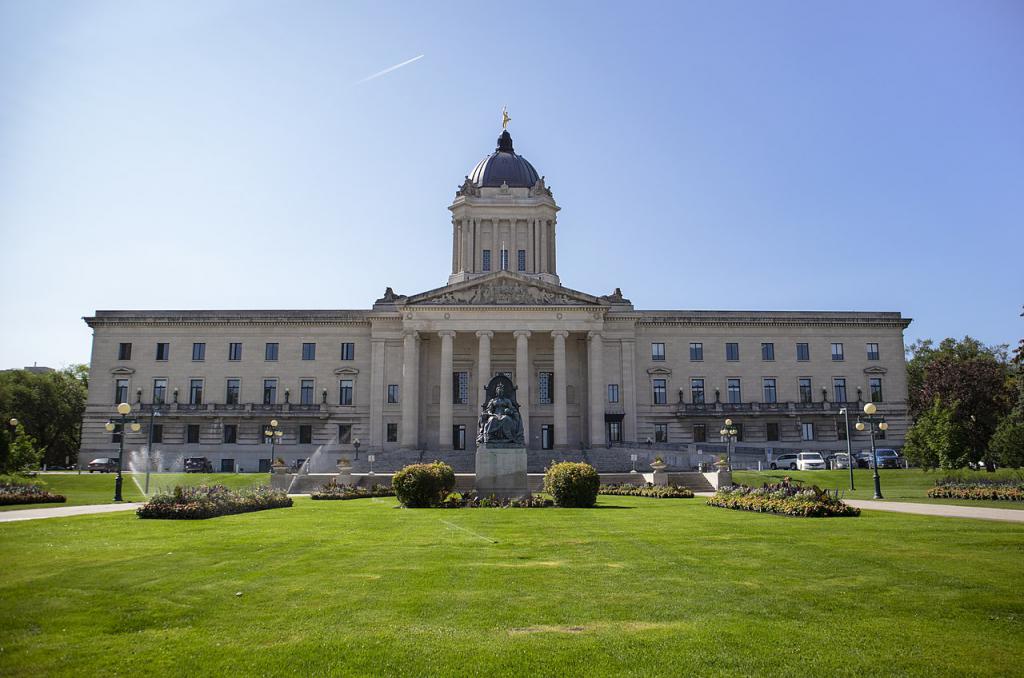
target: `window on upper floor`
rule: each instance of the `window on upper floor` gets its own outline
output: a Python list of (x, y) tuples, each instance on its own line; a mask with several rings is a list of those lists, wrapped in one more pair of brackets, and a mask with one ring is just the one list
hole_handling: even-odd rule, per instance
[(307, 405), (314, 404), (314, 379), (302, 379), (300, 382), (300, 404)]
[(354, 381), (350, 379), (340, 380), (339, 389), (340, 387), (339, 405), (346, 406), (353, 405), (353, 391)]
[(740, 359), (739, 348), (739, 343), (731, 342), (726, 344), (726, 361), (737, 361)]
[(279, 344), (276, 342), (269, 342), (265, 344), (265, 361), (278, 361)]
[(223, 442), (227, 444), (237, 443), (237, 424), (225, 424), (223, 427)]
[(538, 395), (538, 402), (541, 404), (553, 404), (553, 398), (554, 372), (539, 372)]
[(876, 403), (883, 401), (882, 386), (882, 379), (878, 377), (869, 378), (869, 389), (871, 402)]
[(386, 423), (386, 442), (398, 442), (398, 423)]
[(230, 378), (226, 380), (226, 392), (225, 403), (231, 405), (238, 405), (240, 401), (240, 379), (236, 378)]
[(728, 402), (732, 404), (742, 403), (741, 382), (740, 378), (729, 378), (727, 381), (727, 388)]
[(762, 359), (764, 361), (775, 361), (774, 347), (774, 343), (767, 342), (769, 343), (761, 343)]
[(263, 404), (276, 404), (277, 384), (277, 379), (264, 379), (263, 384)]
[(841, 343), (831, 343), (831, 355), (833, 361), (843, 361), (844, 357), (843, 344)]
[(805, 404), (813, 402), (812, 381), (810, 378), (799, 378), (798, 382), (799, 390), (800, 402)]
[(302, 360), (306, 361), (310, 361), (315, 360), (316, 350), (316, 343), (307, 342), (302, 344)]
[(867, 360), (876, 361), (880, 359), (879, 348), (878, 343), (866, 343)]
[(469, 404), (469, 372), (465, 371), (457, 371), (452, 373), (452, 400), (453, 404)]
[(691, 402), (694, 404), (705, 404), (705, 380), (702, 378), (691, 378)]
[(810, 352), (808, 343), (796, 343), (796, 359), (799, 361), (810, 361)]
[(196, 405), (201, 405), (203, 402), (203, 379), (190, 379), (189, 404)]
[(352, 424), (338, 424), (338, 443), (345, 445), (352, 443)]
[(660, 342), (655, 342), (651, 344), (651, 359), (654, 361), (664, 361), (666, 356), (665, 349), (665, 344)]
[(482, 269), (485, 273), (491, 271), (491, 250), (485, 248), (482, 252)]
[(654, 426), (655, 442), (660, 443), (664, 443), (668, 442), (668, 424), (664, 423), (655, 423)]
[(166, 378), (158, 378), (153, 380), (153, 404), (163, 404), (166, 400), (167, 385), (168, 383)]
[(124, 361), (131, 360), (132, 347), (132, 343), (120, 343), (118, 350), (118, 360)]
[(124, 403), (128, 401), (128, 397), (129, 379), (115, 379), (115, 390), (114, 403), (119, 404)]
[(156, 360), (160, 361), (164, 361), (169, 360), (169, 343), (166, 342), (156, 343)]
[(608, 403), (619, 403), (619, 384), (607, 384), (607, 397)]
[(345, 342), (341, 344), (341, 360), (348, 361), (354, 360), (354, 350), (355, 344), (352, 342)]
[(517, 270), (520, 272), (526, 272), (526, 250), (520, 249), (517, 253)]
[(768, 403), (776, 403), (777, 399), (776, 378), (763, 378), (763, 402)]
[(387, 389), (387, 403), (391, 404), (395, 404), (399, 403), (399, 384), (388, 384)]
[(193, 343), (192, 352), (192, 361), (205, 361), (205, 350), (206, 346), (205, 342), (197, 342)]
[(652, 379), (653, 393), (653, 403), (657, 405), (662, 405), (667, 404), (667, 379)]
[(231, 361), (240, 361), (242, 358), (242, 343), (238, 342), (229, 343), (228, 360)]
[(835, 403), (844, 403), (848, 402), (846, 384), (846, 378), (835, 377), (833, 380), (833, 391), (834, 389), (833, 397)]
[(691, 361), (703, 361), (703, 344), (700, 342), (694, 342), (689, 344), (689, 355)]

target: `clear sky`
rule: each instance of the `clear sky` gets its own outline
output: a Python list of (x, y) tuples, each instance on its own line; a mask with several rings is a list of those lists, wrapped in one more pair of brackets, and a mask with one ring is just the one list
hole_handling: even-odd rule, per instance
[[(973, 335), (988, 343), (1017, 342), (1024, 330), (1024, 4), (1018, 0), (891, 2), (396, 2), (241, 1), (135, 2), (0, 0), (0, 368), (88, 361), (91, 334), (80, 318), (98, 309), (366, 308), (389, 286), (406, 295), (440, 286), (450, 271), (451, 225), (447, 206), (471, 166), (495, 147), (502, 105), (508, 105), (515, 148), (546, 176), (560, 205), (558, 271), (565, 286), (601, 295), (619, 286), (639, 309), (897, 310), (914, 319), (905, 339)], [(368, 77), (421, 55), (420, 59), (367, 81)]]

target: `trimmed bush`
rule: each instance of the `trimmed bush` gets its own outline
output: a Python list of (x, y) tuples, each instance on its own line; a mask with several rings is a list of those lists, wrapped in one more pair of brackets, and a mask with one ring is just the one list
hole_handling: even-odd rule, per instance
[(977, 500), (1024, 501), (1024, 481), (1020, 480), (1018, 474), (1018, 480), (1014, 481), (1006, 478), (976, 478), (968, 481), (957, 477), (947, 477), (936, 481), (936, 486), (931, 488), (927, 492), (927, 496), (931, 498), (941, 498)]
[(67, 501), (65, 496), (48, 492), (43, 486), (35, 484), (5, 483), (0, 485), (0, 505), (36, 504), (41, 503), (63, 503)]
[(192, 487), (176, 486), (173, 491), (155, 494), (146, 504), (135, 511), (140, 519), (201, 519), (292, 506), (293, 500), (282, 490), (274, 490), (264, 486), (249, 489), (233, 490), (223, 485), (201, 486)]
[(392, 477), (392, 487), (396, 496), (402, 505), (408, 508), (425, 508), (438, 506), (453, 489), (455, 485), (455, 476), (452, 467), (439, 461), (427, 464), (412, 464), (401, 469)]
[(375, 484), (369, 489), (356, 486), (338, 484), (334, 478), (325, 485), (310, 494), (312, 500), (346, 500), (362, 498), (396, 496), (393, 489), (380, 484)]
[(594, 467), (586, 463), (568, 462), (554, 463), (547, 469), (544, 480), (544, 491), (551, 495), (556, 506), (571, 508), (586, 508), (593, 507), (596, 502), (600, 481), (598, 473)]
[(759, 489), (740, 485), (720, 488), (715, 495), (707, 500), (707, 505), (731, 509), (784, 515), (798, 517), (831, 517), (860, 516), (860, 509), (847, 505), (836, 496), (815, 486), (804, 487), (786, 480), (777, 484), (766, 484)]
[(694, 492), (688, 488), (679, 486), (657, 486), (650, 484), (640, 486), (625, 484), (618, 484), (614, 485), (601, 485), (597, 494), (608, 495), (631, 496), (638, 496), (656, 498), (694, 498)]
[(535, 495), (524, 498), (500, 498), (493, 496), (478, 497), (474, 492), (461, 493), (453, 492), (447, 495), (439, 506), (443, 508), (540, 508), (551, 507), (555, 504), (552, 500)]

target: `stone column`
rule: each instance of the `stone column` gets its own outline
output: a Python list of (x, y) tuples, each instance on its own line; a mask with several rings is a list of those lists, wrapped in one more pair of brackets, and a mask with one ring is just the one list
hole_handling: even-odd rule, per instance
[(517, 391), (517, 399), (520, 404), (520, 411), (524, 433), (525, 447), (530, 448), (529, 408), (530, 398), (530, 386), (531, 378), (528, 354), (528, 339), (531, 333), (525, 330), (520, 330), (513, 333), (516, 340), (516, 362), (515, 375)]
[(638, 441), (637, 424), (635, 357), (636, 345), (633, 339), (622, 339), (621, 353), (623, 382), (621, 391), (621, 395), (625, 416), (623, 439), (629, 441)]
[[(370, 407), (370, 422), (369, 439), (367, 443), (367, 451), (374, 449), (380, 449), (385, 441), (383, 418), (383, 410), (386, 397), (384, 381), (385, 369), (385, 339), (373, 338), (371, 342)], [(353, 433), (353, 438), (358, 437)]]
[(477, 387), (478, 399), (478, 411), (485, 403), (485, 388), (491, 377), (491, 339), (494, 333), (488, 329), (476, 332), (479, 342), (478, 373)]
[(551, 333), (554, 340), (554, 391), (553, 395), (554, 405), (554, 442), (556, 447), (561, 448), (567, 447), (567, 404), (566, 363), (565, 340), (569, 333), (564, 330), (556, 330)]
[(603, 337), (599, 332), (589, 332), (588, 374), (589, 390), (589, 437), (591, 447), (603, 446), (606, 442), (605, 438), (604, 409), (604, 402)]
[(441, 339), (440, 383), (439, 424), (439, 450), (450, 450), (452, 446), (453, 388), (453, 339), (456, 333), (453, 331), (447, 330), (438, 332)]
[[(548, 262), (547, 241), (547, 237), (545, 225), (545, 221), (541, 219), (538, 231), (540, 242), (539, 252), (540, 258), (540, 267), (539, 272), (546, 273), (548, 269), (547, 260)], [(557, 427), (556, 429), (556, 436), (557, 434)]]
[(402, 404), (401, 447), (407, 449), (416, 449), (418, 440), (418, 393), (419, 389), (418, 368), (418, 334), (412, 330), (405, 332), (403, 350), (402, 391), (400, 395)]

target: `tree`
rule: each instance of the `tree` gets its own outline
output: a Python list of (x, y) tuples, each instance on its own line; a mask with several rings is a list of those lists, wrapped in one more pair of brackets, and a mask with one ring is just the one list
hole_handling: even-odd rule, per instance
[(969, 442), (965, 431), (955, 420), (955, 406), (943, 404), (940, 398), (935, 398), (931, 408), (920, 415), (907, 433), (903, 452), (909, 461), (926, 469), (938, 468), (949, 469), (961, 468), (967, 463), (969, 456)]
[[(75, 365), (63, 370), (41, 374), (20, 370), (0, 371), (0, 421), (7, 421), (13, 417), (19, 420), (38, 447), (45, 449), (44, 462), (49, 465), (70, 463), (76, 459), (80, 443), (80, 428), (87, 395), (88, 365)], [(6, 446), (0, 443), (0, 454), (6, 453)]]
[(35, 440), (25, 432), (24, 426), (19, 422), (13, 434), (4, 431), (4, 444), (0, 453), (0, 473), (14, 473), (33, 469), (39, 466), (42, 456), (42, 451)]
[(1024, 416), (1016, 412), (1002, 419), (989, 443), (989, 449), (994, 459), (1000, 466), (1018, 468), (1024, 465)]

